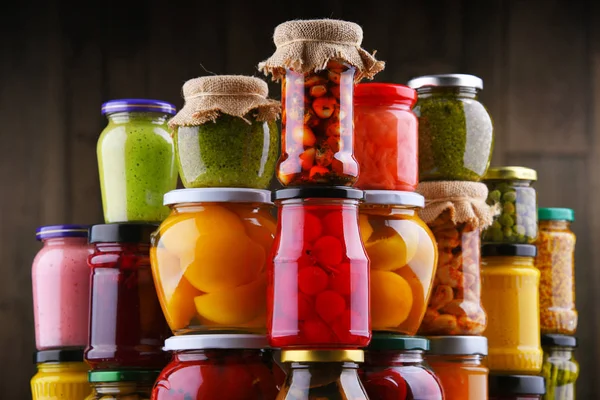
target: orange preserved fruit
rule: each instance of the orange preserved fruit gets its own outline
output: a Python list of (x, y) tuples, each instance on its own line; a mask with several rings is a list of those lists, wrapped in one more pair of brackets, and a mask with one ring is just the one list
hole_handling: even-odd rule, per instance
[(373, 228), (370, 223), (368, 218), (367, 215), (361, 214), (359, 216), (359, 225), (360, 235), (363, 242), (366, 243), (369, 239), (371, 236), (373, 232)]
[(420, 325), (426, 310), (427, 302), (429, 298), (429, 293), (424, 293), (424, 287), (429, 288), (431, 287), (430, 282), (422, 282), (412, 269), (411, 267), (406, 266), (394, 272), (403, 278), (407, 282), (411, 289), (412, 293), (412, 306), (409, 314), (405, 321), (398, 327), (398, 330), (408, 335), (415, 335)]
[(256, 279), (259, 273), (263, 269), (266, 257), (264, 249), (249, 238), (242, 230), (235, 233), (224, 234), (222, 231), (211, 234), (202, 235), (196, 243), (195, 257), (193, 262), (184, 267), (184, 275), (193, 286), (202, 292), (209, 293), (233, 288), (250, 282)]
[(396, 223), (395, 229), (390, 227), (384, 227), (371, 235), (371, 239), (365, 244), (366, 250), (370, 260), (372, 269), (384, 270), (388, 271), (397, 269), (409, 263), (416, 254), (419, 241), (419, 228), (411, 221), (401, 221), (389, 221)]
[(270, 254), (271, 249), (274, 239), (277, 227), (273, 217), (265, 210), (255, 210), (247, 207), (239, 206), (234, 209), (241, 219), (246, 233), (249, 238), (263, 247), (266, 257)]
[(381, 330), (396, 327), (403, 323), (408, 317), (412, 307), (413, 301), (412, 289), (406, 280), (397, 274), (389, 271), (372, 270), (370, 275), (371, 283), (371, 310), (372, 328)]
[(198, 296), (194, 299), (196, 310), (201, 317), (221, 325), (237, 325), (251, 322), (263, 313), (266, 307), (266, 277), (264, 274), (256, 280), (245, 285)]

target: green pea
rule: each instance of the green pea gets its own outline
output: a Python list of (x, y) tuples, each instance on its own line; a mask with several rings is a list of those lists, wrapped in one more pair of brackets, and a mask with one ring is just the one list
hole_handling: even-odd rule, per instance
[[(506, 227), (511, 228), (514, 224), (514, 220), (510, 215), (506, 214), (502, 214), (499, 219), (500, 224), (506, 228)], [(510, 230), (511, 232), (512, 235), (512, 230)]]
[(505, 227), (502, 231), (503, 234), (506, 239), (509, 239), (513, 237), (514, 235), (514, 233), (511, 227)]
[(512, 191), (508, 192), (505, 192), (502, 196), (502, 200), (506, 202), (515, 202), (517, 198), (516, 192)]
[(496, 189), (496, 190), (491, 191), (488, 196), (488, 198), (491, 202), (496, 203), (500, 201), (502, 195), (500, 191)]
[(515, 205), (512, 203), (508, 202), (503, 204), (503, 212), (507, 214), (514, 214), (515, 212)]
[(490, 225), (490, 229), (494, 229), (501, 230), (502, 228), (502, 226), (498, 220), (494, 220), (491, 226)]
[(496, 242), (501, 242), (503, 239), (504, 238), (503, 233), (501, 228), (492, 228), (487, 231), (489, 232), (491, 237), (491, 241)]
[(505, 193), (513, 190), (512, 185), (511, 187), (508, 183), (502, 182), (495, 188), (502, 193)]
[(526, 230), (524, 226), (520, 225), (515, 225), (512, 227), (514, 232), (518, 235), (522, 236), (526, 234)]

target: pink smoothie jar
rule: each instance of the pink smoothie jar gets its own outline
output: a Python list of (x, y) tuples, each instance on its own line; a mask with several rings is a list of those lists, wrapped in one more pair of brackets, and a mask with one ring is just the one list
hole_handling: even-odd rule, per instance
[(42, 350), (67, 347), (86, 347), (88, 337), (88, 321), (90, 282), (90, 270), (87, 264), (87, 259), (93, 253), (88, 243), (88, 226), (78, 225), (54, 225), (37, 228), (36, 238), (43, 242), (43, 247), (37, 254), (33, 262), (32, 271), (33, 296), (36, 344), (37, 350)]

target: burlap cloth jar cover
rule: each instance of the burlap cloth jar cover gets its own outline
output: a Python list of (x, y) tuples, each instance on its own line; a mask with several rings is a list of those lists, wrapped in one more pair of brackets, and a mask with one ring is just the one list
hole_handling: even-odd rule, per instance
[(374, 75), (384, 69), (385, 63), (376, 59), (361, 47), (363, 36), (362, 28), (357, 24), (345, 21), (330, 19), (321, 19), (319, 20), (296, 20), (283, 23), (276, 27), (274, 34), (274, 42), (277, 47), (273, 55), (259, 64), (259, 70), (272, 75), (273, 80), (279, 81), (285, 74), (285, 70), (289, 69), (302, 74), (325, 69), (330, 60), (346, 63), (356, 68), (355, 81), (359, 81), (364, 78), (372, 79)]
[(449, 181), (421, 182), (416, 190), (425, 197), (426, 206), (418, 213), (431, 229), (436, 239), (438, 251), (438, 263), (432, 293), (418, 335), (481, 335), (487, 326), (487, 316), (481, 304), (480, 245), (480, 230), (488, 226), (492, 223), (495, 210), (486, 203), (488, 189), (485, 184), (477, 182)]

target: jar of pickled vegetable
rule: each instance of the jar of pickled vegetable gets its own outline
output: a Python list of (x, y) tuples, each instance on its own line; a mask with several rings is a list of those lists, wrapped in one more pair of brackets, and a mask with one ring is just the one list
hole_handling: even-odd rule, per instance
[(486, 400), (488, 392), (488, 370), (485, 364), (484, 359), (487, 354), (487, 341), (485, 337), (479, 336), (441, 336), (437, 337), (429, 337), (430, 343), (430, 349), (426, 356), (426, 360), (440, 381), (443, 389), (445, 400)]
[(574, 334), (576, 330), (578, 321), (578, 315), (575, 305), (575, 266), (574, 257), (576, 238), (570, 227), (574, 219), (574, 210), (565, 208), (540, 208), (538, 212), (539, 224), (539, 235), (536, 243), (538, 251), (535, 261), (535, 265), (541, 274), (540, 283), (540, 321), (542, 333)]
[(358, 363), (364, 362), (364, 354), (362, 350), (283, 350), (282, 355), (282, 362), (291, 363), (289, 372), (282, 388), (278, 395), (276, 400), (368, 400), (367, 395), (359, 379), (358, 370)]
[(521, 374), (537, 374), (542, 366), (542, 352), (539, 335), (539, 303), (538, 299), (539, 271), (533, 266), (537, 248), (533, 245), (486, 244), (482, 248), (482, 301), (488, 316), (488, 324), (484, 334), (487, 338), (489, 347), (488, 366), (494, 372)]
[(268, 270), (267, 313), (267, 327), (271, 346), (285, 348), (358, 348), (366, 346), (370, 340), (369, 295), (369, 262), (361, 241), (358, 224), (358, 206), (364, 195), (362, 191), (343, 187), (283, 189), (275, 192), (273, 197), (279, 207), (279, 223), (274, 245), (272, 265)]
[(433, 288), (423, 320), (419, 329), (419, 335), (480, 335), (485, 329), (487, 322), (486, 314), (481, 304), (480, 249), (480, 229), (470, 223), (453, 224), (449, 211), (444, 211), (433, 223), (429, 225), (437, 242), (438, 254), (437, 268)]
[(163, 341), (169, 336), (169, 329), (161, 310), (154, 283), (150, 263), (150, 237), (158, 225), (124, 223), (96, 225), (91, 227), (89, 242), (94, 245), (94, 252), (89, 259), (91, 270), (90, 320), (89, 335), (89, 343), (85, 355), (85, 360), (94, 370), (128, 368), (162, 368), (167, 362), (167, 356), (162, 350)]
[(162, 224), (153, 238), (151, 256), (154, 276), (163, 311), (174, 335), (212, 331), (265, 332), (266, 316), (266, 261), (269, 255), (277, 224), (270, 212), (272, 208), (269, 191), (249, 189), (223, 188), (178, 189), (168, 193), (163, 201), (172, 208), (171, 214)]
[(375, 400), (440, 400), (444, 398), (440, 383), (432, 371), (424, 362), (424, 352), (429, 349), (429, 342), (426, 338), (381, 334), (374, 334), (371, 342), (365, 354), (365, 363), (360, 372), (361, 380), (370, 399)]
[(282, 81), (282, 151), (277, 170), (277, 177), (284, 186), (311, 185), (340, 185), (351, 186), (356, 182), (358, 175), (358, 164), (354, 156), (353, 97), (355, 68), (348, 64), (330, 61), (325, 69), (303, 74), (288, 68)]
[(360, 172), (356, 186), (361, 189), (370, 189), (414, 191), (418, 183), (418, 122), (416, 116), (411, 110), (416, 100), (416, 91), (404, 85), (377, 83), (358, 84), (355, 88), (354, 99), (355, 155), (360, 167)]
[(161, 222), (168, 214), (168, 208), (162, 205), (163, 194), (177, 187), (177, 169), (175, 163), (174, 143), (167, 122), (168, 118), (175, 114), (175, 106), (162, 101), (142, 99), (122, 99), (108, 101), (102, 105), (102, 114), (107, 116), (108, 124), (98, 139), (97, 154), (105, 223), (134, 221)]
[(544, 352), (544, 360), (542, 368), (542, 375), (545, 379), (546, 387), (545, 400), (575, 400), (576, 396), (576, 383), (579, 373), (579, 365), (574, 356), (574, 351), (577, 346), (577, 339), (572, 336), (553, 334), (547, 334), (541, 336), (541, 341)]
[(487, 203), (500, 208), (500, 214), (495, 216), (493, 224), (482, 233), (484, 242), (505, 243), (520, 243), (525, 244), (534, 243), (537, 237), (537, 199), (535, 189), (530, 185), (537, 180), (537, 172), (532, 169), (521, 167), (502, 167), (498, 168), (490, 168), (484, 178), (489, 190)]
[(409, 81), (408, 86), (417, 90), (418, 100), (413, 110), (419, 119), (419, 181), (451, 180), (464, 181), (480, 181), (486, 173), (490, 162), (494, 142), (492, 121), (488, 112), (478, 99), (479, 92), (483, 89), (483, 81), (476, 76), (460, 74), (422, 76)]
[(173, 352), (173, 358), (157, 379), (152, 396), (152, 400), (274, 400), (278, 392), (278, 386), (284, 379), (283, 373), (273, 361), (271, 352), (263, 349), (268, 345), (266, 336), (242, 334), (213, 334), (209, 335), (192, 335), (178, 336), (167, 339), (165, 343), (165, 350)]
[(88, 382), (88, 367), (83, 360), (83, 348), (66, 348), (58, 350), (48, 350), (36, 352), (35, 361), (37, 365), (37, 373), (31, 380), (32, 400), (76, 399), (82, 399), (90, 394), (91, 388)]
[(370, 261), (371, 309), (371, 323), (373, 331), (388, 331), (411, 335), (416, 333), (423, 319), (433, 284), (437, 262), (437, 247), (431, 231), (419, 217), (416, 211), (424, 207), (424, 197), (416, 193), (409, 192), (372, 190), (365, 192), (365, 202), (361, 205), (359, 221), (361, 235)]
[(33, 308), (35, 325), (36, 347), (40, 350), (69, 347), (85, 347), (88, 339), (89, 287), (90, 271), (86, 261), (92, 250), (87, 241), (89, 227), (81, 225), (54, 225), (37, 228), (36, 238), (43, 242), (43, 246), (37, 254), (32, 265)]
[(89, 381), (94, 389), (93, 392), (86, 400), (150, 400), (153, 384), (160, 371), (144, 370), (113, 370), (111, 371), (90, 371), (89, 376)]
[[(545, 392), (544, 382), (544, 378), (539, 376), (521, 375), (499, 375), (491, 374), (489, 378), (489, 400), (541, 400), (542, 396)], [(557, 400), (560, 398), (551, 398)]]

